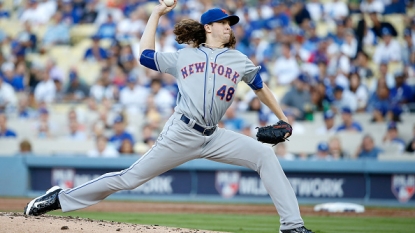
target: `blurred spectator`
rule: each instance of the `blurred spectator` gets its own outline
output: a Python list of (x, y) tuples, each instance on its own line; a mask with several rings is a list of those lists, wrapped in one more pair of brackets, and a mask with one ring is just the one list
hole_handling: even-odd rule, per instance
[(387, 121), (387, 115), (388, 109), (381, 105), (375, 105), (374, 109), (373, 107), (371, 122), (374, 123), (383, 123)]
[(47, 1), (51, 3), (39, 3), (39, 0), (29, 0), (26, 2), (28, 2), (26, 7), (23, 11), (19, 18), (21, 22), (25, 22), (27, 21), (31, 23), (33, 25), (42, 25), (47, 23), (52, 15), (55, 13), (56, 9), (56, 2), (54, 1)]
[(405, 141), (401, 138), (399, 137), (398, 128), (396, 122), (390, 122), (388, 125), (386, 134), (384, 136), (382, 140), (383, 144), (393, 144), (398, 146), (398, 152), (402, 154), (405, 149), (406, 145), (405, 146)]
[(36, 114), (35, 110), (30, 107), (29, 104), (29, 97), (26, 95), (22, 95), (19, 97), (18, 104), (17, 113), (17, 117), (23, 119), (28, 119), (33, 118), (37, 115)]
[(324, 119), (324, 126), (320, 126), (320, 127), (316, 129), (316, 134), (323, 135), (332, 135), (336, 132), (335, 121), (335, 113), (330, 110), (326, 111), (325, 111), (323, 115)]
[(373, 138), (369, 135), (365, 135), (362, 140), (362, 142), (360, 146), (359, 146), (355, 157), (359, 159), (377, 159), (379, 155), (379, 154), (383, 152), (383, 150), (376, 146), (375, 145)]
[(240, 132), (243, 128), (244, 124), (244, 120), (238, 116), (238, 115), (236, 111), (236, 106), (235, 104), (231, 104), (231, 105), (226, 111), (223, 119), (222, 119), (224, 126), (224, 128), (237, 132)]
[(65, 101), (66, 97), (66, 95), (63, 84), (61, 80), (57, 78), (53, 78), (53, 83), (54, 81), (56, 91), (55, 98), (55, 102), (57, 103), (61, 103)]
[(266, 53), (269, 48), (269, 43), (267, 39), (266, 41), (266, 36), (262, 30), (257, 29), (252, 32), (250, 39), (250, 43), (248, 49), (249, 58), (250, 57), (254, 57), (256, 62), (258, 63), (262, 63), (263, 61), (267, 59), (266, 54)]
[(300, 27), (304, 29), (311, 19), (310, 13), (309, 12), (302, 1), (294, 1), (294, 2), (290, 9), (291, 13), (291, 17), (294, 19), (292, 20)]
[(39, 116), (37, 121), (35, 125), (37, 134), (37, 137), (42, 138), (49, 138), (53, 136), (54, 136), (55, 132), (59, 129), (60, 125), (57, 125), (55, 121), (50, 120), (50, 118), (49, 111), (45, 108), (43, 107), (39, 109)]
[(17, 36), (17, 39), (20, 43), (20, 47), (21, 45), (24, 49), (25, 47), (25, 52), (37, 52), (37, 43), (38, 39), (37, 35), (33, 32), (32, 27), (32, 25), (28, 22), (27, 21), (23, 23), (24, 29), (23, 31), (19, 32)]
[(408, 1), (402, 0), (390, 0), (388, 4), (385, 7), (384, 14), (406, 14), (406, 2)]
[(65, 99), (70, 101), (73, 102), (81, 102), (86, 99), (89, 95), (89, 89), (88, 85), (81, 80), (76, 69), (72, 68), (69, 72), (69, 83), (67, 88), (65, 92)]
[(134, 149), (133, 145), (130, 140), (126, 139), (124, 139), (121, 144), (121, 146), (119, 150), (120, 155), (121, 154), (128, 155), (133, 155), (134, 153)]
[(296, 159), (295, 155), (287, 151), (285, 143), (278, 143), (274, 148), (275, 153), (278, 158), (284, 160), (294, 160)]
[(97, 34), (101, 39), (115, 39), (117, 28), (117, 24), (115, 23), (111, 14), (108, 14), (107, 17), (106, 21), (100, 25), (98, 29)]
[(315, 154), (311, 155), (310, 159), (315, 160), (326, 160), (328, 161), (333, 160), (333, 156), (331, 155), (329, 150), (329, 146), (327, 142), (320, 142), (317, 147), (317, 151)]
[(404, 64), (404, 65), (408, 65), (412, 63), (411, 58), (412, 54), (415, 50), (415, 45), (413, 40), (412, 39), (412, 33), (411, 28), (407, 27), (409, 28), (405, 28), (403, 33), (404, 35), (404, 39), (402, 47), (402, 60)]
[(11, 85), (3, 81), (3, 80), (0, 76), (0, 111), (11, 111), (15, 106), (16, 108), (17, 100), (16, 93)]
[(290, 23), (290, 19), (288, 14), (284, 10), (283, 4), (286, 4), (277, 0), (273, 0), (272, 2), (271, 0), (271, 6), (273, 10), (273, 13), (271, 17), (265, 20), (265, 28), (269, 30), (272, 30), (278, 27), (283, 27), (281, 28), (287, 27)]
[(29, 140), (25, 139), (23, 140), (19, 143), (19, 153), (20, 155), (24, 155), (31, 154), (32, 152), (32, 146)]
[(89, 156), (87, 157), (118, 157), (119, 153), (117, 153), (119, 152), (109, 145), (107, 145), (107, 138), (103, 136), (98, 136), (96, 139), (96, 148), (92, 150), (88, 151), (87, 155)]
[(123, 116), (119, 115), (121, 116), (117, 116), (114, 120), (113, 129), (114, 133), (109, 139), (109, 141), (113, 147), (119, 150), (121, 146), (123, 140), (127, 139), (128, 140), (133, 144), (134, 144), (134, 140), (132, 135), (125, 130), (125, 125), (126, 123)]
[(350, 91), (355, 97), (357, 101), (357, 107), (356, 112), (360, 112), (364, 111), (367, 105), (369, 96), (369, 92), (366, 86), (361, 82), (361, 78), (358, 73), (350, 73), (348, 79), (349, 79), (350, 87)]
[(400, 45), (398, 41), (392, 37), (392, 33), (389, 28), (385, 27), (384, 26), (381, 30), (381, 32), (382, 42), (376, 46), (375, 52), (373, 56), (373, 61), (378, 64), (379, 64), (383, 61), (388, 62), (399, 62), (402, 60), (401, 55), (401, 50)]
[[(376, 12), (373, 11), (369, 13), (370, 18), (373, 24), (372, 30), (378, 38), (383, 38), (384, 35), (387, 35), (391, 37), (395, 37), (398, 36), (397, 32), (393, 25), (391, 23), (387, 22), (380, 21)], [(374, 1), (379, 2), (381, 1), (378, 1), (374, 0)]]
[(360, 4), (360, 9), (362, 13), (375, 13), (382, 14), (384, 11), (384, 3), (383, 1), (375, 0), (362, 0)]
[(299, 77), (300, 73), (300, 70), (297, 62), (295, 58), (291, 53), (291, 49), (290, 44), (286, 43), (285, 42), (282, 46), (282, 56), (277, 59), (274, 65), (273, 72), (277, 79), (277, 83), (280, 85), (288, 85), (294, 80)]
[(341, 125), (337, 127), (336, 131), (338, 132), (342, 131), (357, 132), (362, 132), (362, 126), (357, 122), (353, 120), (352, 110), (349, 108), (346, 107), (342, 109), (341, 115), (342, 119), (342, 123)]
[(310, 112), (311, 104), (311, 99), (310, 92), (308, 84), (309, 80), (307, 76), (303, 74), (300, 74), (297, 79), (293, 81), (293, 86), (283, 97), (281, 101), (282, 108), (289, 110), (294, 113), (296, 120), (304, 120), (307, 112)]
[(98, 14), (95, 8), (95, 2), (93, 1), (88, 1), (86, 4), (85, 8), (81, 17), (80, 22), (82, 24), (90, 24), (94, 23), (96, 19)]
[(52, 18), (51, 24), (48, 27), (43, 38), (42, 45), (43, 49), (47, 49), (55, 45), (68, 45), (70, 41), (70, 30), (69, 26), (62, 21), (62, 13), (58, 12), (57, 11)]
[(115, 99), (115, 97), (118, 91), (118, 88), (111, 84), (110, 73), (110, 69), (108, 68), (101, 68), (101, 73), (97, 81), (91, 87), (89, 92), (90, 94), (91, 99), (92, 98), (99, 103), (103, 101), (104, 99), (111, 100)]
[(102, 48), (99, 43), (101, 38), (100, 35), (93, 35), (91, 38), (93, 43), (91, 47), (87, 49), (84, 55), (84, 60), (94, 62), (100, 62), (108, 58), (108, 55), (105, 49)]
[(350, 92), (350, 91), (339, 85), (335, 85), (337, 86), (334, 89), (334, 99), (331, 104), (331, 106), (332, 110), (336, 113), (341, 112), (342, 109), (345, 108), (349, 109), (351, 112), (355, 112), (357, 110), (357, 106), (358, 102), (357, 101), (357, 97)]
[(12, 130), (7, 127), (7, 116), (3, 113), (0, 112), (0, 138), (5, 137), (13, 137), (13, 138), (17, 137), (16, 133)]
[(37, 130), (37, 137), (40, 138), (51, 138), (52, 136), (51, 132), (50, 131), (49, 125), (45, 122), (39, 122)]
[(43, 102), (47, 103), (51, 103), (55, 101), (56, 89), (55, 83), (53, 81), (50, 77), (50, 75), (45, 71), (47, 70), (43, 69), (39, 71), (39, 77), (41, 81), (36, 85), (34, 92), (34, 96), (37, 103), (41, 103)]
[(74, 120), (69, 122), (69, 133), (68, 138), (77, 141), (84, 141), (88, 138), (87, 137), (86, 133), (80, 130), (78, 121)]
[(127, 40), (133, 38), (141, 38), (141, 35), (144, 30), (145, 26), (146, 23), (140, 19), (140, 16), (138, 11), (133, 11), (130, 15), (130, 17), (127, 17), (120, 21), (117, 25), (117, 34), (116, 36), (117, 40)]
[(67, 82), (64, 77), (64, 73), (62, 69), (58, 67), (58, 66), (55, 59), (51, 58), (48, 58), (48, 59), (46, 62), (45, 68), (50, 77), (55, 80), (56, 79), (63, 83)]
[(146, 99), (148, 95), (148, 90), (145, 88), (137, 84), (137, 78), (131, 75), (127, 78), (127, 86), (120, 91), (120, 104), (122, 104), (123, 108), (125, 108), (129, 114), (132, 114), (143, 113), (145, 109)]
[(316, 50), (321, 39), (320, 38), (317, 34), (316, 28), (316, 24), (315, 23), (311, 21), (309, 24), (309, 27), (307, 31), (306, 32), (306, 36), (304, 41), (302, 44), (302, 48), (306, 50), (309, 53)]
[(0, 19), (5, 18), (9, 19), (10, 17), (10, 12), (7, 10), (3, 8), (3, 6), (4, 0), (0, 0)]
[(64, 0), (61, 5), (60, 12), (62, 12), (62, 22), (67, 25), (70, 26), (74, 25), (79, 23), (81, 16), (75, 8), (75, 3), (77, 3), (72, 1), (72, 0)]
[(332, 20), (343, 20), (349, 13), (348, 7), (345, 1), (337, 0), (333, 0), (329, 2), (326, 2), (324, 5), (324, 12), (326, 17), (326, 21), (327, 19)]
[(385, 61), (381, 61), (380, 65), (379, 66), (379, 77), (372, 80), (370, 88), (370, 92), (375, 92), (377, 89), (378, 82), (382, 82), (386, 84), (389, 89), (395, 87), (395, 79), (393, 74), (389, 72), (388, 63), (389, 65), (389, 63)]
[(346, 29), (345, 31), (344, 42), (340, 47), (340, 51), (350, 59), (354, 59), (356, 57), (357, 49), (357, 41), (355, 37), (355, 33), (354, 33), (353, 29)]
[(357, 53), (357, 56), (355, 60), (354, 61), (355, 65), (355, 69), (361, 78), (364, 84), (367, 81), (363, 81), (374, 76), (374, 74), (372, 70), (369, 66), (369, 56), (363, 51), (361, 51)]
[(310, 14), (311, 17), (313, 21), (317, 22), (324, 19), (324, 5), (318, 0), (311, 0), (306, 2), (306, 8)]
[(331, 154), (332, 155), (334, 159), (344, 159), (348, 157), (348, 156), (343, 149), (342, 146), (341, 140), (336, 136), (332, 136), (329, 140), (328, 144), (329, 146), (329, 154)]
[(413, 134), (412, 139), (410, 139), (406, 147), (406, 152), (413, 153), (415, 152), (415, 124), (413, 127)]
[(390, 91), (390, 98), (393, 103), (396, 103), (400, 105), (406, 104), (414, 101), (414, 94), (412, 93), (412, 89), (405, 81), (405, 75), (406, 74), (401, 71), (397, 71), (394, 75), (395, 79), (395, 87), (393, 87)]
[(171, 115), (175, 101), (169, 91), (162, 87), (162, 80), (158, 78), (154, 78), (151, 80), (150, 87), (150, 95), (152, 95), (154, 99), (155, 106), (156, 106), (158, 111), (160, 112), (163, 117), (167, 117)]

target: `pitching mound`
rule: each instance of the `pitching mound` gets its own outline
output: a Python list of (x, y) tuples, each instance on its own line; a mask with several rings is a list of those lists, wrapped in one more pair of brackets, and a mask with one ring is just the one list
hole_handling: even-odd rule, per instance
[(64, 233), (87, 232), (95, 232), (99, 233), (104, 232), (114, 232), (135, 233), (139, 232), (148, 233), (202, 233), (213, 233), (212, 231), (196, 230), (177, 228), (171, 228), (154, 225), (145, 225), (131, 224), (109, 221), (87, 219), (71, 217), (62, 217), (46, 215), (36, 217), (34, 216), (26, 216), (21, 213), (0, 212), (0, 224), (2, 232), (35, 233), (39, 232), (48, 233), (53, 233), (60, 232)]

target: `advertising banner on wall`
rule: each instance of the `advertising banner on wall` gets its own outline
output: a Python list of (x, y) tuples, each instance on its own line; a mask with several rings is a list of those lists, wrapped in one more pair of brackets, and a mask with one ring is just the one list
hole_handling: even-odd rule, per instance
[[(405, 202), (415, 199), (415, 175), (401, 174), (370, 174), (370, 180), (367, 184), (368, 176), (362, 173), (291, 173), (286, 174), (298, 198), (319, 199), (327, 198), (336, 199), (362, 199), (368, 196), (373, 199), (394, 200)], [(185, 194), (214, 196), (229, 199), (236, 197), (242, 197), (263, 198), (269, 196), (258, 174), (254, 172), (244, 171), (202, 171), (172, 170), (154, 178), (133, 190), (120, 192), (123, 194), (132, 195), (166, 195)], [(106, 173), (113, 172), (105, 169), (55, 168), (30, 168), (31, 186), (32, 191), (44, 191), (54, 185), (58, 185), (65, 189), (75, 187), (97, 178)]]

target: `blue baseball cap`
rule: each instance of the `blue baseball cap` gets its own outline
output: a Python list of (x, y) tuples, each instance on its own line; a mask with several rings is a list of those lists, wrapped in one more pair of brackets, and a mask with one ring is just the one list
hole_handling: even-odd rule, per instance
[(134, 83), (138, 80), (137, 79), (135, 76), (132, 75), (128, 76), (128, 77), (126, 81), (129, 83)]
[(387, 35), (392, 35), (392, 33), (388, 27), (383, 27), (381, 30), (381, 34), (382, 36)]
[(302, 73), (298, 76), (298, 80), (299, 80), (305, 83), (308, 83), (309, 80), (307, 75), (306, 75)]
[(114, 125), (115, 123), (119, 123), (123, 122), (123, 117), (120, 115), (118, 116), (114, 119)]
[(396, 122), (392, 121), (388, 124), (388, 130), (393, 129), (397, 129), (397, 125)]
[(325, 112), (324, 113), (324, 120), (331, 119), (333, 119), (335, 115), (333, 111), (329, 110)]
[(343, 107), (342, 109), (342, 113), (344, 113), (351, 114), (352, 112), (352, 110), (348, 107)]
[(344, 91), (344, 87), (340, 85), (336, 85), (334, 89), (336, 91)]
[(49, 114), (49, 111), (45, 108), (40, 108), (39, 111), (40, 114)]
[(225, 10), (218, 8), (213, 8), (209, 10), (202, 14), (201, 18), (200, 23), (204, 25), (219, 21), (224, 19), (228, 19), (230, 22), (230, 26), (232, 26), (238, 23), (239, 21), (239, 17), (235, 15), (228, 15)]
[(405, 28), (403, 33), (405, 37), (406, 36), (411, 36), (412, 34), (412, 32), (410, 28)]
[(326, 142), (320, 142), (318, 145), (318, 150), (321, 151), (328, 151), (329, 149), (328, 143)]

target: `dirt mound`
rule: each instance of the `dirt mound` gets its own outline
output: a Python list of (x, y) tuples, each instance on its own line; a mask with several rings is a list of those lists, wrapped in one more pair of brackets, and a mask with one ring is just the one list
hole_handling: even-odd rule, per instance
[(77, 217), (63, 217), (47, 215), (37, 216), (39, 217), (31, 216), (26, 216), (21, 213), (5, 212), (0, 212), (0, 232), (31, 233), (36, 233), (40, 232), (47, 233), (53, 233), (60, 232), (64, 233), (87, 232), (122, 232), (127, 233), (131, 232), (156, 233), (213, 233), (212, 231), (196, 230), (177, 228), (172, 228), (154, 225), (146, 225), (130, 224), (111, 221), (85, 219)]

